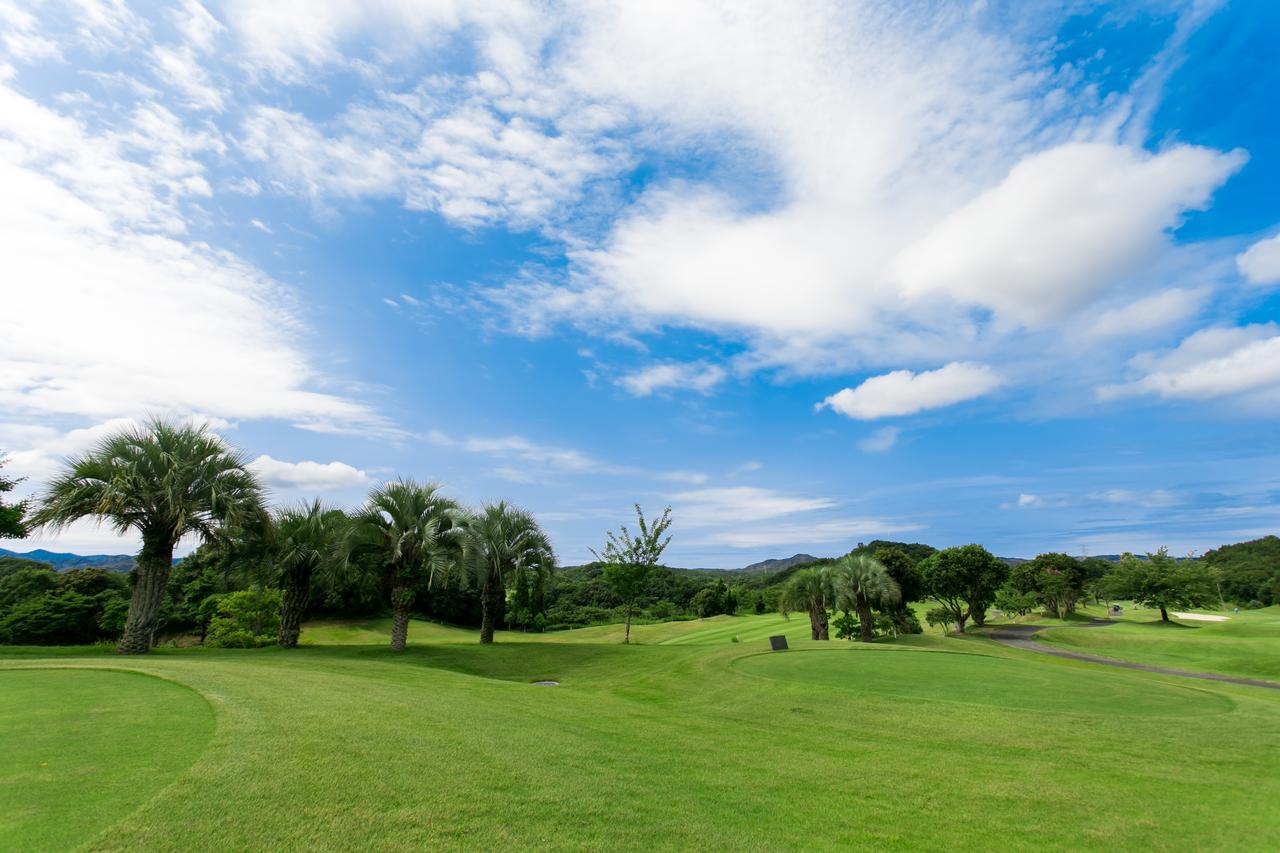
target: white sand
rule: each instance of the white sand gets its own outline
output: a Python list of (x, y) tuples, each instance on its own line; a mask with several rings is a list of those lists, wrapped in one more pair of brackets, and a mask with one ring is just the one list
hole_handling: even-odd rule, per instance
[(1171, 612), (1171, 615), (1176, 618), (1194, 621), (1199, 621), (1216, 622), (1227, 621), (1230, 617), (1219, 615), (1201, 614), (1177, 612)]

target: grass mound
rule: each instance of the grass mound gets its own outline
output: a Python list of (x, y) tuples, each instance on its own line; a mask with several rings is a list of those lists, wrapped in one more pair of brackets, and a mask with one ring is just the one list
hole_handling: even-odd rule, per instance
[(0, 837), (6, 850), (57, 850), (76, 846), (137, 809), (191, 766), (207, 745), (214, 728), (214, 713), (205, 699), (186, 687), (141, 674), (105, 670), (37, 669), (0, 671)]

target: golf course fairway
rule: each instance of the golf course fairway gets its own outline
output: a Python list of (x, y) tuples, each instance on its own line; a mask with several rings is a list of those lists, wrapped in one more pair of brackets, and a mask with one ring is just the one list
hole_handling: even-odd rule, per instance
[(1012, 650), (979, 638), (913, 637), (896, 644), (810, 643), (796, 619), (785, 625), (793, 649), (771, 654), (760, 638), (779, 629), (779, 616), (760, 616), (637, 627), (638, 645), (620, 646), (605, 629), (500, 637), (496, 646), (479, 647), (473, 632), (414, 622), (409, 649), (396, 655), (372, 641), (379, 626), (316, 625), (308, 638), (330, 642), (291, 650), (166, 649), (126, 660), (99, 649), (5, 649), (0, 657), (0, 830), (11, 849), (170, 850), (215, 849), (796, 849), (864, 847), (906, 849), (1269, 848), (1280, 820), (1280, 696), (1274, 691), (1120, 671)]

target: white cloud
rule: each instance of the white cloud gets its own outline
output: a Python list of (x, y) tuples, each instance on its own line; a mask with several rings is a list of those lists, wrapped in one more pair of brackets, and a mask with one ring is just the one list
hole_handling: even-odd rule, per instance
[(669, 389), (693, 390), (703, 394), (709, 393), (726, 378), (727, 372), (721, 367), (713, 364), (668, 362), (654, 365), (626, 375), (618, 379), (618, 384), (634, 396), (649, 396), (654, 393)]
[(925, 410), (947, 406), (979, 397), (998, 387), (1002, 382), (1001, 377), (987, 365), (954, 362), (936, 370), (916, 373), (906, 370), (900, 370), (867, 379), (856, 388), (846, 388), (826, 398), (817, 408), (828, 407), (848, 417), (861, 420), (913, 414)]
[(216, 135), (187, 130), (170, 111), (149, 104), (133, 112), (127, 129), (99, 134), (0, 85), (0, 228), (0, 255), (5, 258), (5, 279), (22, 285), (6, 290), (6, 310), (0, 314), (0, 408), (33, 419), (61, 415), (98, 419), (139, 415), (152, 411), (201, 412), (228, 418), (280, 418), (308, 425), (386, 428), (386, 424), (363, 404), (313, 389), (320, 379), (297, 342), (303, 330), (294, 316), (290, 293), (258, 270), (229, 253), (179, 239), (186, 227), (184, 203), (211, 193), (198, 154), (223, 150)]
[(1184, 289), (1174, 288), (1141, 298), (1124, 306), (1105, 310), (1098, 314), (1083, 327), (1082, 332), (1086, 338), (1101, 339), (1128, 337), (1166, 329), (1189, 320), (1198, 314), (1209, 296), (1208, 289)]
[(39, 21), (34, 15), (9, 0), (0, 0), (0, 40), (10, 58), (23, 62), (62, 58), (62, 50), (56, 41), (39, 34)]
[(670, 471), (656, 475), (656, 479), (674, 482), (684, 483), (694, 485), (701, 485), (707, 482), (709, 478), (707, 474), (701, 472), (691, 471)]
[(859, 442), (859, 448), (865, 452), (872, 453), (879, 453), (887, 451), (896, 445), (901, 431), (899, 427), (885, 427), (875, 431)]
[(1172, 350), (1162, 353), (1147, 353), (1134, 358), (1131, 363), (1134, 368), (1146, 372), (1143, 377), (1128, 383), (1105, 386), (1098, 389), (1098, 398), (1105, 401), (1134, 395), (1153, 394), (1163, 398), (1203, 400), (1242, 395), (1258, 398), (1275, 397), (1280, 391), (1280, 335), (1275, 324), (1257, 324), (1243, 327), (1217, 327), (1203, 330), (1188, 337)]
[(1039, 505), (1041, 501), (1040, 497), (1034, 494), (1029, 494), (1023, 493), (1018, 496), (1017, 503), (1017, 507), (1029, 507)]
[(948, 216), (900, 254), (892, 266), (908, 297), (939, 296), (993, 309), (1000, 316), (1019, 323), (1036, 325), (1059, 319), (1140, 268), (1166, 241), (1165, 231), (1179, 224), (1185, 210), (1204, 208), (1212, 191), (1242, 166), (1247, 158), (1242, 152), (1221, 153), (1205, 148), (1180, 145), (1153, 156), (1118, 144), (1068, 143), (1019, 161), (1002, 182)]
[(1149, 508), (1165, 508), (1179, 504), (1181, 500), (1174, 494), (1165, 490), (1159, 489), (1148, 491), (1138, 491), (1126, 489), (1113, 489), (1089, 494), (1089, 499), (1105, 503), (1137, 506)]
[(1237, 257), (1238, 271), (1251, 283), (1261, 285), (1280, 283), (1280, 233), (1272, 237), (1255, 242), (1244, 252)]
[(763, 488), (742, 486), (738, 487), (712, 488), (675, 493), (667, 496), (673, 508), (673, 515), (680, 524), (693, 527), (750, 521), (760, 521), (797, 513), (828, 509), (835, 506), (835, 502), (827, 498), (812, 498), (790, 495)]
[(708, 544), (715, 544), (738, 548), (750, 548), (772, 546), (802, 546), (839, 542), (849, 542), (851, 547), (855, 537), (888, 536), (922, 529), (919, 524), (886, 521), (877, 519), (849, 518), (809, 523), (784, 524), (718, 532), (703, 540)]
[(275, 459), (265, 453), (254, 460), (249, 465), (268, 485), (305, 490), (326, 491), (365, 485), (371, 480), (364, 471), (342, 462), (319, 463), (312, 461), (289, 462)]

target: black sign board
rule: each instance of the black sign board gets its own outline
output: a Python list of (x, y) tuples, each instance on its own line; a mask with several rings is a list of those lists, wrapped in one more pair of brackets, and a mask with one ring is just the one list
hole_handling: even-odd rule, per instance
[(787, 650), (788, 646), (786, 637), (781, 635), (776, 636), (772, 636), (769, 638), (772, 651)]

